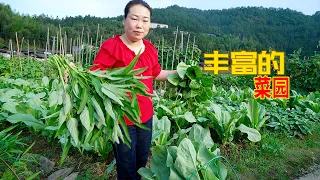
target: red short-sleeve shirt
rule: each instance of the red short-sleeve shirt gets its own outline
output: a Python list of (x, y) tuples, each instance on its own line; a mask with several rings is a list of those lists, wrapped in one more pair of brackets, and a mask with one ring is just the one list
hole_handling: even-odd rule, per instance
[[(89, 70), (94, 70), (99, 69), (104, 70), (110, 68), (117, 68), (127, 66), (134, 58), (136, 56), (134, 52), (125, 45), (120, 38), (119, 33), (116, 36), (105, 41), (101, 47), (93, 63), (94, 67)], [(158, 62), (158, 55), (157, 50), (148, 40), (142, 39), (145, 46), (145, 50), (140, 56), (134, 68), (134, 69), (146, 67), (148, 68), (141, 74), (144, 76), (151, 76), (156, 77), (160, 74), (161, 68), (160, 64)], [(143, 96), (141, 95), (137, 95), (138, 103), (140, 108), (141, 114), (140, 118), (143, 124), (152, 117), (154, 112), (152, 100), (150, 97)], [(147, 92), (153, 95), (153, 80), (154, 79), (150, 78), (145, 80), (141, 80), (148, 88)], [(127, 125), (135, 125), (125, 116), (125, 120)]]

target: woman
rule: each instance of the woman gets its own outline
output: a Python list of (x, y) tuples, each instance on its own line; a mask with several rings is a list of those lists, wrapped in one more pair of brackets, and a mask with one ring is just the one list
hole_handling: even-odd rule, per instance
[[(148, 4), (142, 0), (132, 0), (125, 6), (123, 24), (125, 33), (121, 35), (117, 35), (113, 38), (106, 40), (99, 51), (93, 64), (96, 65), (90, 70), (112, 68), (116, 68), (126, 66), (132, 61), (141, 48), (140, 56), (135, 68), (147, 67), (147, 70), (141, 75), (146, 76), (151, 76), (154, 78), (141, 81), (150, 89), (147, 91), (153, 95), (153, 79), (162, 81), (167, 80), (168, 74), (176, 73), (176, 70), (169, 71), (167, 70), (162, 70), (158, 62), (158, 56), (156, 48), (148, 41), (143, 38), (149, 33), (152, 10)], [(148, 97), (137, 95), (138, 100), (141, 113), (141, 117), (142, 123), (150, 129), (149, 131), (144, 130), (134, 125), (129, 119), (125, 118), (129, 133), (132, 140), (131, 144), (131, 149), (126, 146), (122, 141), (120, 144), (113, 144), (114, 155), (115, 155), (117, 166), (117, 175), (118, 179), (141, 179), (141, 176), (136, 172), (142, 167), (146, 165), (150, 148), (152, 133), (152, 124), (153, 108), (152, 99)]]

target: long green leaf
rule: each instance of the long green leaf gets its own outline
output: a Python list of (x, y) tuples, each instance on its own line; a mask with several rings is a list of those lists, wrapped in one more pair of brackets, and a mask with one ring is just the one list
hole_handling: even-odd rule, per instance
[(138, 53), (135, 57), (125, 69), (123, 73), (126, 74), (127, 74), (133, 69), (137, 62), (140, 56), (141, 50), (141, 48), (138, 52)]
[(103, 93), (111, 99), (115, 101), (120, 105), (123, 106), (123, 103), (120, 101), (124, 99), (120, 98), (119, 98), (113, 93), (107, 89), (103, 87), (102, 90)]
[(81, 114), (80, 115), (80, 120), (82, 124), (89, 133), (91, 125), (90, 120), (89, 111), (86, 105), (85, 107)]
[(241, 132), (246, 133), (247, 133), (248, 137), (249, 140), (253, 142), (257, 142), (261, 140), (261, 136), (259, 132), (256, 129), (250, 128), (242, 124), (240, 124), (240, 126), (238, 128)]
[(180, 144), (179, 144), (177, 152), (177, 158), (174, 165), (175, 169), (182, 175), (186, 178), (189, 178), (189, 176), (191, 180), (196, 180), (200, 179), (200, 178), (197, 172), (197, 168), (196, 151), (190, 139), (186, 138), (185, 139), (184, 138)]
[(105, 109), (108, 114), (110, 115), (113, 120), (117, 120), (116, 116), (113, 110), (112, 104), (110, 100), (111, 99), (105, 98), (103, 102), (104, 102)]
[(105, 116), (103, 111), (102, 110), (101, 106), (100, 106), (97, 101), (93, 96), (91, 99), (91, 103), (92, 102), (94, 107), (96, 111), (98, 116), (99, 116), (100, 119), (102, 124), (106, 126), (105, 120)]
[(42, 121), (36, 119), (33, 115), (29, 114), (15, 114), (10, 116), (6, 119), (11, 123), (15, 123), (22, 122), (28, 126), (38, 130), (42, 130), (46, 127), (45, 126)]
[(67, 156), (69, 150), (71, 146), (71, 141), (67, 139), (67, 141), (65, 145), (64, 146), (63, 151), (61, 157), (59, 161), (59, 167), (61, 167), (63, 163)]
[(78, 123), (77, 119), (73, 118), (70, 118), (67, 122), (67, 127), (72, 137), (75, 142), (76, 146), (79, 146), (79, 138)]
[(81, 102), (79, 108), (77, 112), (77, 114), (79, 114), (83, 111), (88, 100), (89, 94), (87, 94), (87, 89), (85, 88), (84, 87), (81, 95)]

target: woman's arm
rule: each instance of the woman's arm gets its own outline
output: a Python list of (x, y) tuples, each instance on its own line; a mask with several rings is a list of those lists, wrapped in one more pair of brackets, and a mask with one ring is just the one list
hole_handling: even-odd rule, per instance
[(167, 81), (168, 75), (171, 74), (176, 74), (177, 72), (177, 70), (161, 70), (160, 74), (155, 78), (155, 80), (160, 81)]

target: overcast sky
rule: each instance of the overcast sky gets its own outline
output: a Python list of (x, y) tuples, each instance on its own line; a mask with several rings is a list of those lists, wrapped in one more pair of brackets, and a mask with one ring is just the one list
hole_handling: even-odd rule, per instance
[[(122, 15), (126, 4), (130, 0), (58, 0), (52, 0), (48, 1), (44, 0), (0, 0), (1, 3), (9, 4), (12, 9), (13, 10), (22, 14), (36, 15), (45, 14), (49, 16), (62, 18), (67, 16), (88, 15), (100, 17), (113, 17)], [(320, 11), (320, 0), (222, 0), (224, 1), (218, 0), (145, 0), (152, 8), (164, 8), (171, 5), (177, 5), (190, 8), (196, 8), (204, 10), (211, 9), (226, 9), (234, 7), (249, 6), (257, 6), (281, 8), (287, 8), (299, 11), (307, 15), (313, 15), (316, 11)]]

